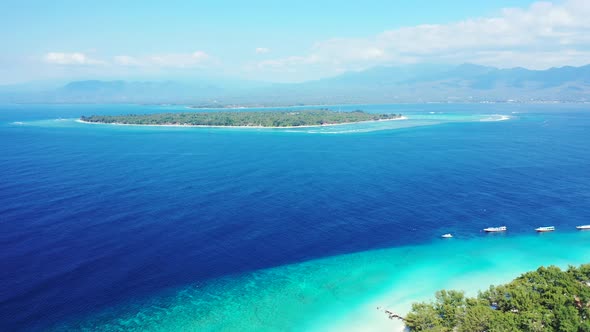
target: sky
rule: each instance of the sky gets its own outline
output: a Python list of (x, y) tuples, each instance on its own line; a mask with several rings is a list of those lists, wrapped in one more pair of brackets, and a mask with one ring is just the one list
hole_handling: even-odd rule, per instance
[(460, 64), (466, 62), (505, 68), (519, 66), (532, 69), (543, 69), (555, 66), (590, 64), (590, 4), (589, 0), (537, 1), (514, 0), (480, 1), (371, 0), (357, 1), (328, 0), (270, 1), (257, 0), (243, 1), (218, 0), (214, 1), (177, 0), (163, 1), (66, 1), (3, 0), (0, 15), (0, 85), (37, 81), (91, 79), (159, 80), (204, 80), (215, 79), (281, 82), (298, 82), (334, 76), (349, 71), (358, 71), (377, 66), (395, 66), (420, 63)]

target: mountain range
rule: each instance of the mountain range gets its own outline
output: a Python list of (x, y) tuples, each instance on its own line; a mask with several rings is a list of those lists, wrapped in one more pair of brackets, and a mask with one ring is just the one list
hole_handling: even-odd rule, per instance
[(26, 85), (0, 87), (0, 102), (25, 103), (167, 103), (190, 104), (201, 106), (252, 105), (269, 105), (364, 103), (428, 102), (504, 102), (508, 101), (527, 102), (559, 101), (566, 102), (590, 102), (590, 66), (552, 68), (545, 70), (531, 70), (523, 68), (502, 69), (472, 64), (463, 64), (458, 66), (442, 65), (411, 65), (395, 67), (376, 67), (362, 71), (345, 73), (334, 77), (300, 83), (265, 83), (245, 81), (235, 82), (209, 80), (188, 82), (170, 81), (102, 81), (96, 80), (74, 81), (58, 87), (29, 89)]

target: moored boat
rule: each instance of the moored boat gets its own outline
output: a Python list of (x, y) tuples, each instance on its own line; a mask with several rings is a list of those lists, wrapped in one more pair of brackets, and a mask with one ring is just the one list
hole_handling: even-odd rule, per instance
[(590, 230), (590, 225), (579, 225), (581, 226), (576, 226), (576, 229), (581, 230)]
[(445, 238), (453, 238), (453, 235), (449, 233), (445, 233), (447, 234), (444, 234), (440, 237)]
[(555, 227), (553, 226), (546, 226), (544, 227), (539, 227), (535, 229), (535, 231), (540, 232), (550, 232), (555, 231)]
[(489, 232), (487, 233), (496, 232), (503, 232), (507, 231), (507, 227), (505, 226), (500, 226), (498, 227), (489, 227), (482, 230), (485, 232)]

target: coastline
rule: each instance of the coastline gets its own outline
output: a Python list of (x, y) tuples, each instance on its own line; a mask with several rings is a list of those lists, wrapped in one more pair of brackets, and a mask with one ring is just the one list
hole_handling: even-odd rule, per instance
[[(535, 270), (541, 266), (555, 265), (564, 270), (570, 265), (578, 265), (590, 262), (590, 249), (583, 246), (590, 237), (590, 232), (572, 232), (550, 234), (551, 239), (542, 234), (501, 237), (487, 236), (477, 239), (440, 241), (427, 245), (420, 245), (406, 249), (417, 262), (406, 262), (407, 271), (399, 270), (389, 286), (383, 288), (380, 294), (367, 301), (362, 303), (337, 319), (333, 319), (317, 326), (313, 331), (341, 331), (356, 332), (407, 331), (405, 324), (401, 320), (389, 318), (385, 311), (388, 310), (403, 317), (411, 310), (412, 303), (434, 301), (435, 292), (442, 289), (463, 291), (466, 296), (476, 296), (478, 292), (488, 289), (492, 285), (500, 285), (511, 281), (526, 272)], [(395, 248), (388, 251), (397, 251), (402, 248)], [(538, 248), (533, 251), (527, 248)]]
[(286, 129), (309, 128), (316, 128), (337, 126), (364, 123), (372, 123), (405, 120), (409, 118), (405, 116), (393, 119), (389, 119), (373, 120), (353, 122), (348, 122), (333, 124), (312, 125), (298, 126), (225, 126), (203, 125), (189, 125), (167, 124), (157, 124), (153, 125), (149, 124), (136, 124), (116, 123), (112, 123), (94, 122), (84, 121), (80, 119), (76, 119), (76, 122), (87, 124), (106, 125), (129, 126), (156, 127), (168, 127), (191, 128), (224, 128), (247, 129)]

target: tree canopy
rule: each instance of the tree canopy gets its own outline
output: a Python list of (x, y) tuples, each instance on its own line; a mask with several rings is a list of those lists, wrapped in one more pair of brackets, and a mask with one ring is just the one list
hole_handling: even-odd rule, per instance
[(442, 290), (436, 293), (435, 300), (429, 303), (413, 303), (411, 312), (406, 316), (406, 324), (411, 331), (456, 331), (460, 332), (507, 331), (590, 331), (590, 264), (578, 267), (569, 267), (565, 272), (554, 266), (540, 268), (535, 271), (526, 273), (509, 283), (498, 286), (491, 286), (488, 290), (481, 292), (475, 297), (465, 297), (463, 292)]
[(245, 111), (201, 112), (167, 113), (139, 115), (134, 114), (124, 115), (102, 115), (82, 116), (81, 120), (87, 122), (113, 124), (158, 125), (217, 126), (238, 126), (261, 127), (286, 127), (309, 126), (349, 123), (366, 121), (387, 120), (400, 118), (402, 114), (377, 114), (367, 113), (359, 110), (351, 112), (338, 112), (325, 109), (318, 110), (286, 111)]

